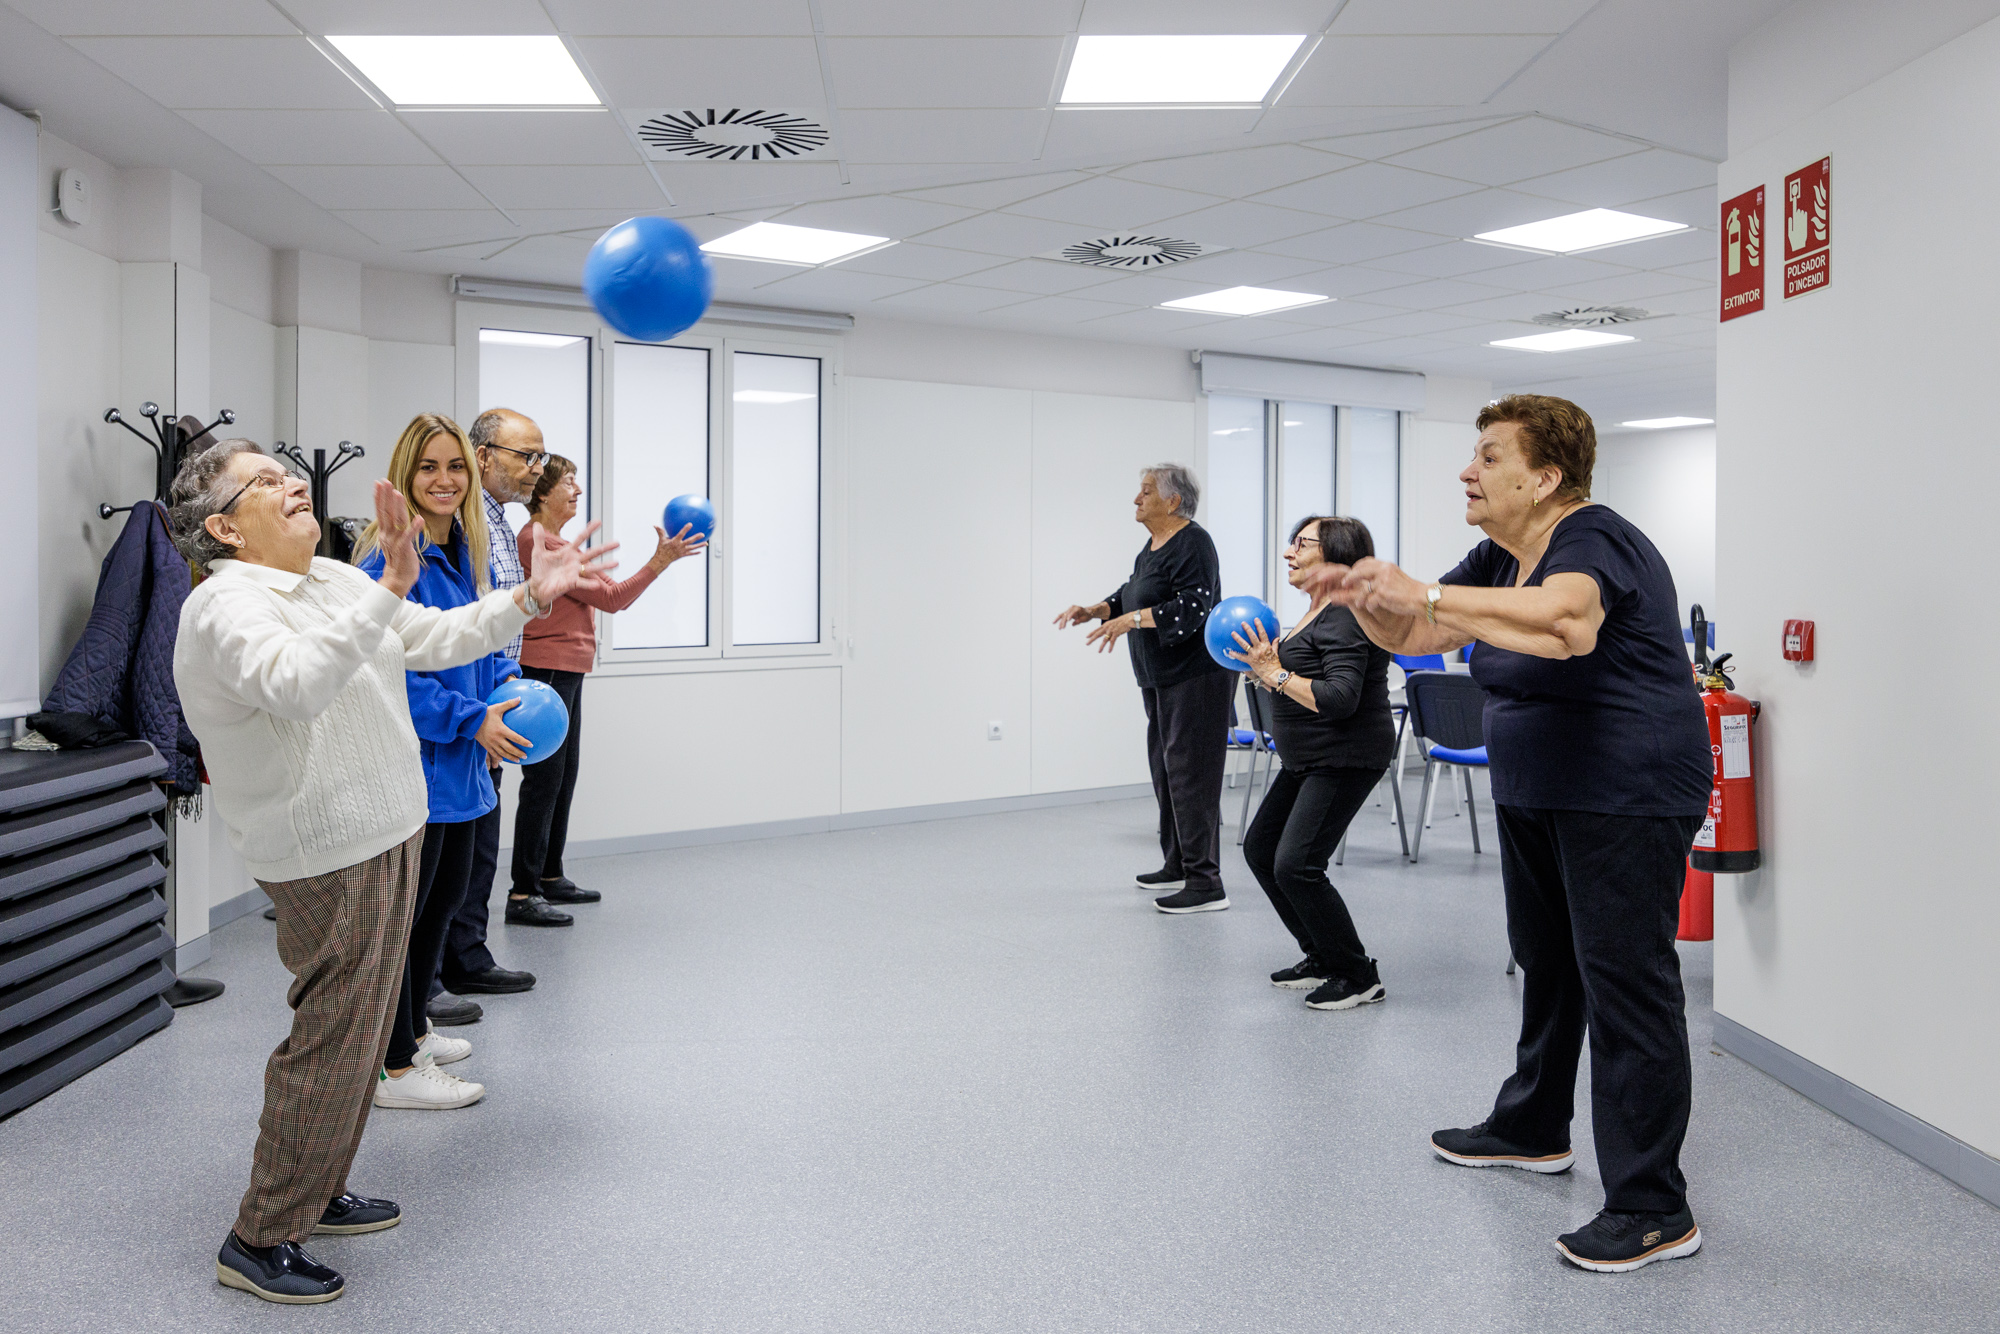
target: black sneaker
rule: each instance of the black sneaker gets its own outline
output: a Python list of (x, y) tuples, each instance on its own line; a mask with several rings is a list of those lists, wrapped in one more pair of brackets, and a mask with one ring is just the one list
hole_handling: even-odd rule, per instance
[(1177, 893), (1155, 900), (1154, 906), (1163, 913), (1180, 914), (1224, 910), (1231, 906), (1225, 891), (1218, 890), (1204, 892), (1192, 889), (1183, 889)]
[(1328, 969), (1313, 958), (1307, 957), (1294, 965), (1270, 974), (1270, 981), (1275, 987), (1294, 990), (1311, 990), (1323, 986), (1328, 980)]
[(1160, 892), (1185, 888), (1185, 878), (1163, 869), (1159, 871), (1134, 876), (1135, 886), (1142, 891)]
[(400, 1221), (400, 1207), (393, 1202), (342, 1194), (331, 1201), (313, 1230), (315, 1234), (355, 1234), (378, 1231), (396, 1226)]
[(1511, 1143), (1489, 1133), (1485, 1122), (1469, 1128), (1439, 1130), (1432, 1135), (1430, 1142), (1438, 1156), (1458, 1165), (1476, 1168), (1495, 1166), (1511, 1167), (1543, 1174), (1561, 1173), (1570, 1169), (1575, 1161), (1573, 1150), (1566, 1148), (1553, 1152), (1539, 1152)]
[(249, 1292), (265, 1300), (282, 1304), (312, 1304), (336, 1300), (344, 1291), (344, 1280), (336, 1271), (318, 1262), (297, 1243), (288, 1241), (269, 1247), (250, 1247), (232, 1231), (217, 1256), (217, 1280), (225, 1286)]
[(1568, 1261), (1591, 1271), (1613, 1273), (1628, 1272), (1657, 1261), (1691, 1256), (1701, 1249), (1702, 1237), (1689, 1209), (1685, 1207), (1672, 1215), (1602, 1211), (1588, 1225), (1556, 1239), (1555, 1246)]
[(1306, 1006), (1318, 1010), (1344, 1010), (1385, 1000), (1386, 992), (1381, 982), (1375, 960), (1370, 959), (1365, 977), (1358, 979), (1332, 978), (1306, 997)]

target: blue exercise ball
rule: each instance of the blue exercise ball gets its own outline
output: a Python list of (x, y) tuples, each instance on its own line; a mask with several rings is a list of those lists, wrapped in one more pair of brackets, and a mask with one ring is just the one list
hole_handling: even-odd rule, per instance
[(1235, 642), (1233, 636), (1239, 630), (1244, 630), (1246, 640), (1255, 641), (1246, 628), (1254, 621), (1262, 624), (1266, 637), (1274, 641), (1280, 637), (1281, 627), (1275, 612), (1261, 598), (1245, 595), (1223, 599), (1211, 611), (1204, 626), (1204, 640), (1208, 651), (1219, 664), (1234, 671), (1244, 672), (1249, 670), (1247, 663), (1227, 654), (1244, 651)]
[(569, 728), (569, 713), (559, 694), (548, 683), (518, 676), (500, 684), (488, 697), (489, 706), (515, 698), (520, 701), (518, 706), (500, 715), (501, 723), (530, 743), (525, 760), (506, 762), (532, 764), (553, 756), (561, 745)]
[(711, 269), (695, 238), (681, 224), (664, 217), (642, 216), (626, 220), (605, 232), (592, 247), (583, 266), (582, 287), (598, 312), (611, 326), (629, 337), (646, 341), (666, 341), (697, 323), (709, 305), (713, 284)]
[(690, 538), (708, 539), (714, 530), (716, 519), (713, 503), (706, 497), (688, 494), (675, 497), (664, 508), (663, 526), (669, 538), (677, 537), (683, 528), (691, 526)]

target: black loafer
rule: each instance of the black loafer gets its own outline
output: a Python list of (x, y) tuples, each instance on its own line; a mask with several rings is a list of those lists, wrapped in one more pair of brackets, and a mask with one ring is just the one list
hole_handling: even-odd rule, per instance
[(564, 876), (554, 881), (540, 881), (538, 888), (539, 895), (551, 903), (571, 904), (600, 902), (602, 896), (599, 891), (582, 888)]
[(357, 1196), (345, 1193), (331, 1200), (313, 1234), (355, 1234), (384, 1230), (400, 1223), (400, 1207), (394, 1202)]
[(314, 1304), (335, 1300), (345, 1291), (342, 1275), (317, 1261), (297, 1243), (286, 1241), (268, 1248), (250, 1247), (232, 1231), (217, 1256), (217, 1279), (225, 1286), (252, 1293), (265, 1300), (283, 1304)]
[(433, 1024), (444, 1026), (458, 1026), (477, 1022), (483, 1015), (483, 1008), (475, 1002), (450, 995), (441, 995), (430, 1000), (426, 1006), (426, 1014)]
[(468, 974), (461, 978), (447, 979), (444, 983), (446, 990), (458, 995), (477, 994), (508, 994), (528, 991), (536, 985), (537, 978), (531, 972), (507, 970), (497, 966), (480, 972)]
[(505, 921), (510, 924), (545, 927), (558, 927), (571, 925), (575, 919), (570, 915), (553, 908), (545, 898), (538, 896), (517, 899), (509, 896), (505, 912)]

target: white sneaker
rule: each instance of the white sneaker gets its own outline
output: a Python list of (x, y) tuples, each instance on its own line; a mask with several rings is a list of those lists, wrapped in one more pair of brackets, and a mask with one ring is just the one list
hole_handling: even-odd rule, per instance
[(482, 1084), (464, 1080), (440, 1070), (429, 1056), (420, 1051), (413, 1066), (401, 1076), (393, 1077), (381, 1071), (372, 1098), (377, 1108), (396, 1108), (442, 1110), (463, 1108), (479, 1101), (487, 1091)]
[(419, 1044), (418, 1054), (431, 1056), (436, 1065), (443, 1066), (465, 1059), (471, 1054), (472, 1045), (468, 1039), (450, 1037), (438, 1033), (433, 1024)]

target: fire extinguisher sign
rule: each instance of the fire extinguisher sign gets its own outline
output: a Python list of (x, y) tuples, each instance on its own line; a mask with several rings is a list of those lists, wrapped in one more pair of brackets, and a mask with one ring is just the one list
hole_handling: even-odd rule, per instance
[(1788, 299), (1826, 287), (1830, 282), (1830, 156), (1788, 175), (1780, 204), (1784, 220), (1784, 297)]
[(1761, 186), (1722, 203), (1720, 221), (1721, 254), (1720, 299), (1720, 320), (1725, 321), (1763, 310), (1766, 267), (1763, 262), (1765, 238), (1765, 189)]

